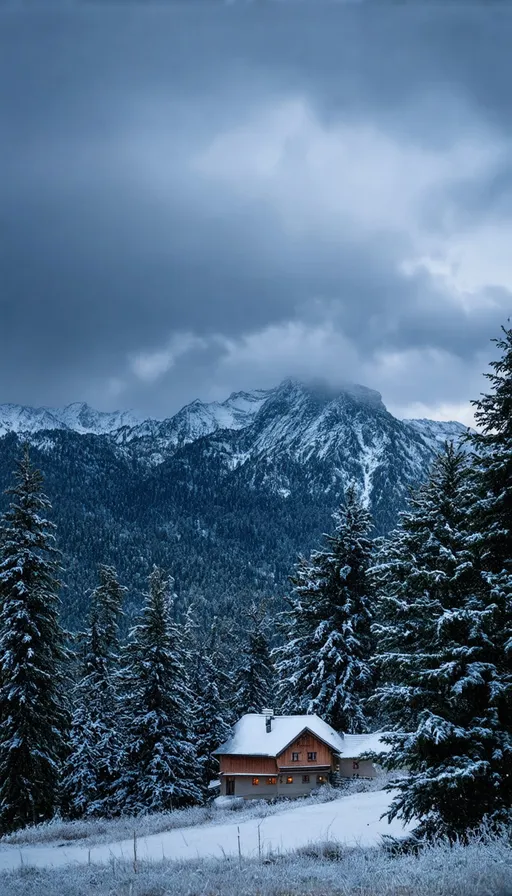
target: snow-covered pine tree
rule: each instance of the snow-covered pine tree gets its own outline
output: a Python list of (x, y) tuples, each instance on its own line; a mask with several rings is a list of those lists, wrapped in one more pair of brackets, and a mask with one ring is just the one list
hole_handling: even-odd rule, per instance
[(59, 589), (60, 555), (55, 546), (55, 526), (46, 518), (52, 506), (42, 490), (43, 476), (32, 464), (26, 447), (14, 475), (14, 484), (8, 491), (10, 505), (1, 522), (0, 539), (0, 830), (4, 832), (51, 818), (58, 807), (61, 765), (65, 754), (69, 720), (64, 687), (65, 665), (68, 659), (64, 644), (64, 635), (59, 622)]
[(246, 614), (248, 623), (243, 634), (241, 645), (241, 658), (236, 674), (234, 704), (237, 716), (247, 713), (260, 713), (264, 708), (272, 705), (275, 688), (276, 673), (272, 662), (267, 634), (268, 622), (265, 605), (257, 606), (253, 601)]
[(502, 353), (501, 357), (490, 364), (492, 372), (485, 374), (492, 387), (492, 391), (471, 403), (475, 406), (475, 419), (481, 431), (469, 434), (468, 439), (475, 451), (477, 501), (474, 506), (472, 516), (472, 527), (474, 531), (474, 542), (478, 547), (483, 566), (492, 573), (512, 575), (512, 328), (503, 329), (503, 338), (494, 340)]
[(365, 702), (371, 692), (373, 677), (370, 662), (372, 651), (371, 623), (372, 615), (367, 573), (372, 555), (372, 545), (368, 535), (372, 525), (370, 514), (363, 505), (353, 485), (346, 490), (344, 505), (335, 515), (335, 534), (327, 536), (325, 548), (312, 554), (310, 559), (301, 558), (292, 581), (293, 591), (289, 609), (282, 617), (280, 627), (286, 643), (274, 651), (279, 679), (279, 702), (285, 712), (317, 713), (337, 730), (357, 734), (369, 730)]
[(115, 568), (105, 565), (99, 565), (99, 584), (91, 594), (91, 611), (89, 628), (85, 638), (85, 655), (80, 678), (75, 688), (70, 750), (66, 764), (64, 782), (64, 804), (66, 813), (72, 817), (89, 816), (112, 816), (122, 810), (118, 800), (117, 787), (120, 773), (119, 764), (121, 752), (123, 722), (121, 708), (119, 652), (119, 624), (122, 614), (122, 602), (127, 589), (119, 583)]
[(213, 621), (207, 641), (196, 643), (193, 660), (192, 687), (194, 698), (194, 740), (200, 774), (199, 781), (204, 800), (211, 795), (208, 785), (219, 777), (219, 762), (213, 754), (214, 750), (229, 737), (231, 724), (229, 700), (227, 695), (231, 695), (231, 688), (219, 668), (219, 663), (217, 620)]
[(200, 801), (202, 794), (197, 782), (199, 769), (193, 738), (192, 696), (188, 686), (185, 628), (173, 619), (173, 580), (161, 569), (154, 567), (149, 579), (149, 588), (139, 622), (130, 632), (130, 643), (126, 650), (125, 685), (127, 689), (127, 718), (123, 772), (120, 781), (120, 791), (126, 811), (136, 813), (168, 810)]
[(388, 770), (409, 769), (409, 774), (394, 785), (398, 791), (392, 802), (388, 817), (419, 821), (415, 833), (419, 838), (439, 835), (462, 836), (478, 827), (484, 817), (505, 822), (510, 801), (510, 738), (500, 725), (496, 708), (502, 683), (494, 659), (494, 647), (489, 638), (490, 590), (476, 563), (467, 529), (473, 500), (471, 471), (464, 453), (448, 444), (434, 463), (429, 481), (417, 490), (398, 528), (382, 545), (372, 572), (378, 597), (378, 620), (374, 627), (378, 645), (376, 659), (382, 678), (376, 696), (392, 723), (391, 752), (380, 758)]

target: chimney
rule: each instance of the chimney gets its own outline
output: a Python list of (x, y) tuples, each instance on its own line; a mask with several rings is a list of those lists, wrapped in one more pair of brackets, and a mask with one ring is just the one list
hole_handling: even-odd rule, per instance
[(272, 727), (272, 722), (274, 715), (273, 709), (266, 708), (261, 711), (265, 716), (266, 733), (271, 733)]

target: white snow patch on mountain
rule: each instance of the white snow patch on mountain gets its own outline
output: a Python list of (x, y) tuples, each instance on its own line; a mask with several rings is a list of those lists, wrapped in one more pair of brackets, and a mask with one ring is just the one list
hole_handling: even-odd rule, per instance
[(139, 423), (139, 419), (131, 412), (103, 412), (94, 410), (84, 402), (75, 402), (61, 409), (44, 407), (36, 408), (11, 404), (0, 405), (0, 436), (8, 432), (25, 433), (33, 433), (45, 430), (71, 430), (83, 434), (106, 434), (114, 432), (124, 426), (133, 427)]
[(423, 419), (403, 419), (403, 423), (413, 428), (432, 449), (436, 452), (440, 450), (444, 442), (451, 441), (458, 444), (468, 432), (469, 428), (456, 421), (439, 421), (422, 418)]

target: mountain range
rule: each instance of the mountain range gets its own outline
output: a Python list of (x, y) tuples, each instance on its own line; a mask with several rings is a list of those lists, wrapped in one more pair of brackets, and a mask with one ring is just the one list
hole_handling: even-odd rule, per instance
[(0, 405), (0, 486), (6, 488), (21, 443), (28, 440), (36, 463), (44, 472), (64, 557), (64, 607), (69, 625), (81, 624), (88, 605), (87, 590), (94, 585), (97, 563), (113, 562), (130, 590), (129, 608), (137, 605), (152, 563), (163, 565), (175, 575), (180, 607), (193, 600), (205, 624), (213, 613), (237, 617), (250, 597), (278, 599), (287, 589), (287, 578), (299, 553), (312, 549), (332, 526), (331, 517), (348, 483), (355, 480), (373, 515), (377, 535), (390, 530), (405, 505), (409, 488), (424, 479), (436, 451), (446, 439), (459, 440), (467, 430), (461, 423), (424, 420), (399, 420), (387, 411), (378, 392), (352, 383), (336, 390), (322, 383), (305, 384), (288, 379), (273, 389), (233, 393), (225, 402), (192, 402), (170, 418), (141, 420), (129, 412), (101, 413), (80, 402), (60, 409)]

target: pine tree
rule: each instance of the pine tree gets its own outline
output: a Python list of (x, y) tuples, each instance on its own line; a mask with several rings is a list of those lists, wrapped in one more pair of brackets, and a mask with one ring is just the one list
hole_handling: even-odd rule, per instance
[(367, 576), (372, 550), (368, 534), (371, 528), (371, 517), (358, 497), (354, 486), (347, 489), (345, 504), (335, 515), (336, 528), (333, 535), (326, 536), (326, 548), (314, 553), (309, 560), (302, 558), (292, 579), (293, 593), (289, 610), (280, 621), (286, 644), (275, 651), (280, 679), (279, 693), (282, 708), (288, 712), (317, 713), (337, 730), (354, 733), (368, 731), (368, 720), (364, 705), (373, 685), (370, 658), (372, 652), (370, 599)]
[(29, 452), (26, 448), (14, 475), (14, 483), (7, 493), (11, 498), (9, 507), (2, 520), (0, 540), (0, 830), (6, 831), (51, 818), (58, 807), (61, 764), (65, 754), (68, 720), (64, 688), (64, 668), (68, 658), (64, 645), (64, 635), (59, 622), (59, 591), (60, 555), (55, 546), (55, 527), (46, 517), (52, 506), (42, 490), (43, 477), (30, 461)]
[(478, 545), (483, 567), (493, 573), (512, 575), (512, 328), (503, 329), (504, 338), (494, 340), (503, 355), (497, 360), (490, 363), (493, 372), (485, 374), (493, 390), (472, 403), (475, 407), (475, 419), (481, 431), (469, 435), (469, 440), (476, 453), (478, 499), (473, 510), (474, 543)]
[(127, 703), (126, 749), (120, 786), (126, 810), (136, 813), (150, 811), (164, 811), (200, 801), (201, 791), (197, 781), (199, 772), (192, 730), (192, 697), (188, 685), (184, 627), (172, 619), (173, 581), (161, 569), (154, 567), (149, 579), (149, 589), (139, 622), (130, 633), (125, 680), (128, 695)]
[(275, 672), (270, 654), (270, 650), (266, 630), (268, 623), (265, 614), (265, 605), (258, 607), (253, 603), (247, 611), (249, 626), (244, 630), (241, 651), (241, 661), (237, 670), (235, 685), (235, 706), (237, 716), (247, 713), (259, 713), (265, 708), (271, 705), (274, 692)]
[(72, 817), (89, 816), (111, 816), (120, 810), (117, 791), (123, 724), (121, 709), (119, 654), (119, 624), (122, 613), (122, 602), (127, 589), (119, 584), (115, 568), (101, 564), (99, 568), (99, 586), (92, 592), (90, 624), (86, 637), (83, 671), (75, 690), (70, 752), (67, 760), (64, 787), (66, 812)]
[(229, 701), (226, 695), (230, 694), (229, 682), (225, 681), (219, 667), (217, 620), (214, 620), (208, 640), (202, 644), (198, 644), (195, 655), (193, 682), (194, 704), (194, 740), (200, 774), (199, 781), (204, 800), (211, 795), (209, 788), (211, 781), (218, 778), (219, 770), (219, 762), (213, 754), (216, 748), (228, 739), (230, 728), (230, 712)]
[(383, 680), (376, 695), (392, 723), (395, 733), (390, 735), (391, 752), (380, 759), (389, 770), (407, 768), (410, 773), (395, 784), (398, 792), (392, 802), (388, 818), (417, 819), (416, 837), (464, 835), (477, 827), (485, 816), (497, 822), (505, 821), (510, 803), (510, 738), (500, 725), (497, 711), (502, 684), (489, 634), (493, 609), (488, 586), (476, 563), (468, 527), (473, 499), (471, 470), (464, 454), (449, 444), (434, 463), (429, 481), (417, 491), (396, 532), (382, 544), (373, 572), (379, 599), (375, 632), (378, 639), (377, 661)]

